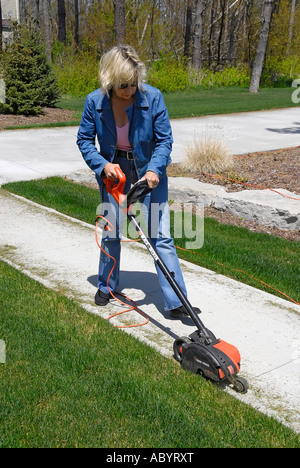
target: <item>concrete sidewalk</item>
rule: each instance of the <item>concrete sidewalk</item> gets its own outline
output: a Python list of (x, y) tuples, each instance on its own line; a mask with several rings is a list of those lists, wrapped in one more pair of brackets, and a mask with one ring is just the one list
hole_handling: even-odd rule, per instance
[(55, 175), (64, 175), (73, 170), (82, 169), (86, 169), (87, 167), (77, 147), (76, 142), (77, 127), (65, 127), (61, 128), (37, 129), (31, 130), (9, 131), (0, 132), (0, 186), (8, 182), (37, 179), (49, 177)]
[[(294, 304), (181, 260), (190, 301), (202, 310), (202, 320), (217, 336), (237, 346), (242, 356), (242, 366), (240, 375), (248, 380), (250, 387), (248, 394), (242, 395), (229, 390), (235, 397), (263, 412), (277, 418), (295, 431), (300, 432), (299, 408), (300, 404), (299, 390), (300, 380), (300, 307)], [(93, 299), (96, 289), (96, 280), (99, 253), (94, 236), (94, 227), (8, 193), (0, 188), (1, 213), (0, 258), (57, 292), (72, 298), (90, 312), (105, 318), (124, 307), (112, 302), (105, 309), (94, 306)], [(127, 332), (144, 341), (169, 358), (173, 355), (173, 341), (177, 336), (188, 335), (195, 329), (191, 319), (171, 320), (163, 310), (163, 303), (152, 258), (142, 245), (134, 243), (122, 245), (122, 273), (120, 286), (125, 294), (135, 300), (140, 308), (149, 316), (150, 322), (143, 327), (126, 329)], [(114, 324), (123, 324), (141, 323), (144, 319), (134, 311), (113, 319)]]

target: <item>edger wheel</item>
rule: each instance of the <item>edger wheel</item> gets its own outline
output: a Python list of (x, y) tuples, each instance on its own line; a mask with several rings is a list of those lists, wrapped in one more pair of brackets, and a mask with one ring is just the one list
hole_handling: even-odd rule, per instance
[(174, 358), (179, 362), (183, 361), (182, 360), (182, 345), (186, 343), (188, 344), (192, 342), (192, 340), (188, 337), (184, 337), (186, 336), (178, 338), (174, 341), (173, 347), (174, 353)]
[(248, 389), (248, 385), (247, 381), (243, 378), (239, 376), (237, 377), (235, 377), (235, 389), (236, 389), (238, 393), (247, 393)]

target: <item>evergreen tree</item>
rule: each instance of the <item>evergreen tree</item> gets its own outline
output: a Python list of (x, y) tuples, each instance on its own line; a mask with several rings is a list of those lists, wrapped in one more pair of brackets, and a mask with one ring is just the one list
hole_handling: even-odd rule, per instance
[(40, 35), (36, 30), (33, 30), (27, 26), (15, 24), (12, 43), (6, 47), (4, 52), (1, 57), (2, 78), (4, 79), (6, 90), (6, 100), (5, 104), (0, 104), (0, 112), (13, 114), (36, 115), (42, 112), (42, 108), (54, 106), (59, 97), (59, 92), (55, 77), (48, 62), (44, 45)]

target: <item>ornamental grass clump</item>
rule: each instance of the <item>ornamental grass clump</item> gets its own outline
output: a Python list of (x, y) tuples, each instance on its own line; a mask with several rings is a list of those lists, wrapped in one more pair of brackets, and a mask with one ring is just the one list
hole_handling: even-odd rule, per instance
[(222, 172), (232, 167), (233, 163), (233, 157), (229, 148), (225, 141), (217, 139), (211, 136), (205, 136), (200, 139), (196, 140), (188, 145), (186, 152), (186, 156), (181, 165), (184, 170), (193, 173), (201, 172), (214, 173)]

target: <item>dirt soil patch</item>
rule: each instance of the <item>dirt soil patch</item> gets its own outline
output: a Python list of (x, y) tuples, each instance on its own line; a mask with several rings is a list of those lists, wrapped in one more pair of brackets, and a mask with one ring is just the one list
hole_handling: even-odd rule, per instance
[(64, 122), (70, 122), (74, 120), (74, 116), (75, 112), (70, 110), (63, 109), (57, 108), (45, 108), (41, 114), (36, 116), (14, 115), (4, 114), (0, 114), (0, 131), (4, 131), (6, 127), (19, 126), (29, 125), (44, 124)]

